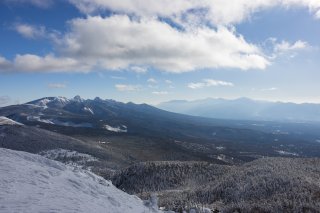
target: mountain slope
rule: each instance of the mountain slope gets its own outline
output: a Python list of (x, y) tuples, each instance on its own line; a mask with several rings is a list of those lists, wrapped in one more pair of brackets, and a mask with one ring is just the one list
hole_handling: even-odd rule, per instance
[(258, 120), (281, 121), (309, 121), (320, 122), (320, 104), (304, 104), (286, 103), (278, 102), (258, 101), (246, 98), (241, 98), (233, 100), (208, 98), (208, 99), (189, 101), (172, 101), (161, 103), (156, 106), (162, 109), (174, 112), (197, 116), (225, 119), (244, 120)]
[[(297, 124), (293, 127), (282, 123), (223, 120), (191, 116), (169, 112), (145, 104), (123, 103), (112, 100), (103, 100), (99, 98), (85, 100), (77, 96), (71, 99), (60, 97), (47, 97), (24, 104), (0, 108), (0, 115), (29, 126), (37, 127), (72, 137), (94, 147), (110, 150), (115, 153), (120, 153), (121, 158), (130, 163), (145, 161), (159, 161), (172, 160), (187, 161), (191, 160), (233, 164), (246, 162), (264, 156), (282, 156), (286, 155), (311, 157), (320, 156), (320, 134), (317, 126), (302, 126), (305, 124)], [(306, 130), (311, 133), (305, 134)]]
[(17, 126), (22, 125), (23, 125), (23, 124), (16, 122), (10, 119), (3, 116), (0, 116), (0, 125), (19, 125)]
[(117, 189), (108, 181), (87, 171), (74, 169), (56, 161), (49, 160), (40, 156), (23, 152), (14, 151), (0, 148), (0, 196), (1, 204), (0, 211), (9, 213), (14, 212), (74, 212), (118, 213), (129, 212), (135, 213), (150, 212), (158, 212), (152, 208), (147, 208), (139, 198), (127, 194)]
[(272, 213), (289, 212), (320, 212), (320, 159), (276, 158), (263, 158), (238, 166), (227, 166), (196, 162), (152, 162), (131, 166), (122, 172), (115, 175), (113, 182), (119, 187), (130, 193), (135, 193), (141, 196), (154, 192), (158, 194), (160, 206), (164, 206), (168, 209), (180, 210), (186, 207), (203, 206), (219, 210), (225, 213), (242, 212), (268, 212)]

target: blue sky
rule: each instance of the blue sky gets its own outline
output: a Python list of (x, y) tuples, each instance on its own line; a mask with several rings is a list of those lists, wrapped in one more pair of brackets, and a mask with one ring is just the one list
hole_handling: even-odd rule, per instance
[(218, 0), (207, 1), (177, 0), (173, 1), (145, 0), (124, 0), (119, 3), (108, 0), (64, 0), (5, 0), (0, 2), (0, 106), (24, 102), (47, 96), (60, 96), (71, 97), (79, 95), (85, 98), (93, 98), (98, 96), (105, 99), (114, 99), (118, 101), (155, 104), (174, 99), (184, 99), (191, 100), (212, 97), (232, 98), (245, 97), (262, 100), (302, 102), (320, 102), (320, 69), (320, 2), (305, 0), (268, 0), (255, 2), (247, 0), (222, 3)]

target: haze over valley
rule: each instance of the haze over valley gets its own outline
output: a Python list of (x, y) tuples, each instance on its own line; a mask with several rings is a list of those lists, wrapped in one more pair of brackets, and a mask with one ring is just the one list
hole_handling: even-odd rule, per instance
[(0, 213), (88, 213), (320, 213), (320, 71), (320, 0), (228, 0), (89, 0), (0, 0)]

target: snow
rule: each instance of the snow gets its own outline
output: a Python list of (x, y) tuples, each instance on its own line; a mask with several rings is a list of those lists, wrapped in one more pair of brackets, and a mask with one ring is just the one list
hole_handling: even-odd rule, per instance
[(92, 128), (93, 126), (92, 124), (88, 123), (79, 123), (77, 124), (70, 121), (64, 122), (57, 120), (52, 120), (53, 122), (53, 124), (62, 126), (75, 127), (81, 127)]
[(281, 155), (288, 155), (295, 156), (299, 156), (297, 153), (289, 152), (281, 150), (277, 150), (279, 151), (275, 151), (277, 152)]
[(84, 111), (91, 113), (93, 116), (94, 114), (94, 113), (92, 109), (88, 107), (84, 107), (84, 109), (83, 107)]
[(100, 144), (110, 144), (110, 142), (100, 141), (97, 142)]
[(58, 162), (47, 159), (41, 156), (28, 153), (0, 148), (0, 212), (7, 212), (5, 213), (18, 212), (30, 213), (37, 212), (77, 212), (114, 213), (122, 213), (126, 212), (135, 213), (147, 213), (158, 212), (158, 210), (144, 206), (142, 200), (135, 196), (129, 195), (113, 186), (110, 182), (90, 172), (79, 169), (76, 169)]
[(89, 162), (98, 161), (98, 159), (90, 155), (82, 153), (80, 153), (76, 151), (67, 150), (63, 149), (51, 149), (53, 150), (49, 150), (43, 151), (39, 153), (38, 154), (43, 156), (47, 158), (52, 160), (63, 161), (65, 164), (75, 166), (82, 168), (85, 168), (87, 163)]
[(226, 148), (222, 146), (219, 146), (215, 148), (218, 150), (224, 150)]
[(49, 119), (41, 119), (41, 117), (39, 116), (27, 116), (27, 120), (30, 121), (36, 121), (49, 124), (54, 124), (53, 121), (52, 121)]
[(43, 99), (37, 102), (36, 105), (40, 106), (46, 109), (47, 107), (48, 109), (47, 104), (51, 102), (52, 101), (46, 98), (44, 99)]
[(35, 104), (31, 104), (25, 103), (27, 104), (21, 104), (28, 107), (29, 109), (42, 108), (41, 106)]
[(115, 127), (113, 127), (109, 125), (104, 125), (104, 128), (108, 130), (108, 131), (119, 132), (127, 132), (127, 126), (123, 125)]
[(70, 158), (75, 157), (84, 158), (88, 161), (96, 161), (96, 158), (90, 155), (82, 153), (80, 153), (76, 151), (67, 150), (63, 149), (52, 149), (54, 150), (49, 150), (41, 152), (41, 156), (42, 155), (46, 157), (55, 160), (53, 159), (62, 158)]
[(57, 106), (61, 107), (61, 108), (68, 104), (70, 101), (70, 100), (64, 97), (56, 97), (52, 98), (45, 98), (38, 101), (33, 105), (41, 107), (44, 109), (47, 109), (49, 103), (53, 103)]
[(30, 121), (35, 121), (50, 124), (62, 126), (75, 127), (84, 127), (91, 128), (93, 125), (89, 123), (74, 123), (70, 121), (67, 121), (65, 122), (53, 119), (43, 119), (39, 116), (27, 116), (27, 120)]
[(24, 125), (20, 123), (15, 121), (3, 116), (0, 116), (0, 125)]
[(63, 107), (67, 105), (70, 101), (70, 100), (64, 97), (55, 97), (53, 101), (58, 105), (61, 107)]

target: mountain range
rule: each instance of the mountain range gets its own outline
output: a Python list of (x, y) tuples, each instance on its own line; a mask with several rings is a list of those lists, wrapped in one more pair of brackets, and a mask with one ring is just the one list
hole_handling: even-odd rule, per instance
[(206, 99), (190, 101), (182, 100), (174, 100), (158, 104), (157, 107), (168, 111), (190, 115), (214, 118), (222, 119), (245, 120), (268, 121), (300, 122), (320, 122), (320, 104), (305, 103), (303, 104), (276, 102), (254, 100), (247, 98), (242, 98), (231, 100), (219, 98), (208, 98)]
[[(160, 204), (165, 210), (180, 211), (207, 207), (216, 212), (317, 212), (319, 197), (318, 177), (320, 150), (320, 124), (310, 122), (264, 121), (206, 118), (170, 112), (145, 104), (124, 103), (113, 100), (93, 99), (85, 99), (77, 96), (73, 98), (55, 97), (46, 97), (23, 104), (9, 106), (0, 108), (0, 148), (23, 151), (39, 155), (54, 161), (59, 161), (78, 170), (88, 170), (112, 182), (118, 188), (130, 194), (134, 194), (145, 200), (157, 194)], [(5, 157), (8, 151), (1, 151)]]
[[(320, 137), (317, 125), (303, 124), (296, 123), (292, 124), (272, 122), (258, 122), (216, 119), (199, 117), (174, 113), (162, 110), (146, 104), (123, 103), (112, 100), (103, 100), (99, 98), (91, 99), (83, 99), (79, 96), (69, 99), (62, 97), (47, 97), (32, 101), (25, 104), (15, 105), (0, 108), (0, 115), (24, 125), (19, 127), (11, 126), (3, 127), (6, 136), (3, 143), (7, 146), (23, 141), (25, 137), (20, 137), (26, 130), (28, 135), (34, 137), (33, 142), (40, 141), (43, 135), (52, 141), (57, 138), (71, 137), (75, 140), (64, 139), (70, 141), (75, 141), (82, 146), (101, 147), (105, 155), (109, 156), (113, 153), (117, 153), (116, 162), (119, 166), (129, 165), (134, 162), (154, 160), (202, 160), (221, 163), (239, 163), (249, 161), (264, 156), (283, 156), (287, 155), (298, 156), (319, 156), (318, 150)], [(25, 150), (19, 146), (21, 151), (30, 151), (34, 147), (33, 153), (52, 147), (56, 149), (60, 146), (53, 145), (41, 145), (30, 146)], [(69, 149), (64, 142), (63, 149)], [(54, 133), (61, 136), (48, 136)], [(6, 143), (6, 141), (15, 141), (15, 143)], [(80, 152), (84, 149), (76, 148)], [(16, 134), (10, 134), (13, 130)]]

